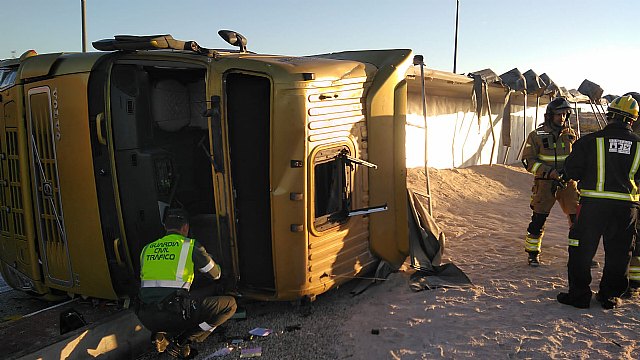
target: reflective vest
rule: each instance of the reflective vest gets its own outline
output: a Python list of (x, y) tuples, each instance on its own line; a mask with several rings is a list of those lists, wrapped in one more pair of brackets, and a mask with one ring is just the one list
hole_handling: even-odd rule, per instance
[(182, 288), (188, 290), (193, 282), (194, 276), (194, 265), (192, 257), (195, 240), (187, 238), (179, 234), (170, 234), (145, 246), (141, 253), (140, 257), (141, 269), (140, 274), (142, 287)]

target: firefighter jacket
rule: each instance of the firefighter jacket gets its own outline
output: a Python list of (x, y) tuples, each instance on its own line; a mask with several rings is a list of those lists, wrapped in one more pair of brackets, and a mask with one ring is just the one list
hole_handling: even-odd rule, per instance
[(584, 136), (575, 143), (573, 151), (566, 160), (564, 171), (568, 177), (579, 181), (578, 185), (582, 201), (593, 199), (604, 199), (633, 202), (637, 204), (639, 199), (637, 186), (640, 180), (640, 174), (638, 170), (640, 163), (640, 137), (632, 132), (628, 124), (621, 122), (612, 122), (602, 130)]
[(521, 159), (527, 170), (533, 174), (536, 179), (547, 179), (550, 172), (554, 169), (558, 171), (563, 168), (564, 162), (572, 150), (572, 146), (576, 139), (576, 133), (570, 128), (562, 128), (560, 131), (552, 129), (546, 122), (528, 135), (523, 151)]

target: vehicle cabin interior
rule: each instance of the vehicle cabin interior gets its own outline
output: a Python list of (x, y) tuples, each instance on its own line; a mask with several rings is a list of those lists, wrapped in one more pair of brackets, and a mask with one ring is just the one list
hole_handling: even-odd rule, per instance
[(197, 67), (139, 63), (117, 63), (112, 67), (110, 88), (111, 110), (111, 119), (120, 204), (122, 210), (128, 246), (136, 273), (139, 271), (139, 254), (143, 246), (164, 235), (162, 216), (166, 208), (177, 207), (186, 209), (190, 215), (191, 230), (189, 235), (201, 242), (226, 271), (231, 270), (229, 252), (217, 238), (217, 233), (208, 125), (205, 83), (206, 69)]

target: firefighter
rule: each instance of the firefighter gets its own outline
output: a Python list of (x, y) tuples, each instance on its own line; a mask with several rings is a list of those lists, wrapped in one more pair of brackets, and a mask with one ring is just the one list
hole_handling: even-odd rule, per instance
[(628, 287), (628, 269), (635, 237), (639, 203), (638, 186), (640, 179), (640, 136), (632, 132), (631, 126), (638, 116), (638, 102), (630, 96), (623, 96), (614, 99), (608, 108), (607, 115), (608, 124), (603, 130), (584, 136), (575, 143), (573, 151), (566, 160), (564, 170), (567, 176), (578, 181), (581, 196), (580, 201), (580, 209), (576, 222), (569, 233), (569, 251), (568, 270), (569, 292), (558, 294), (557, 299), (560, 303), (580, 308), (589, 308), (592, 295), (590, 287), (591, 279), (590, 263), (596, 251), (602, 235), (605, 253), (605, 261), (601, 280), (596, 298), (603, 308), (612, 309), (620, 305), (620, 297)]
[[(629, 270), (629, 292), (625, 295), (632, 295), (633, 293), (637, 293), (640, 289), (640, 246), (637, 241), (634, 245), (634, 249), (630, 263)], [(636, 102), (640, 103), (640, 93), (636, 92), (630, 92), (623, 95), (631, 95)], [(634, 133), (640, 135), (640, 122), (634, 122), (632, 129)], [(640, 220), (637, 225), (640, 226)]]
[(567, 217), (571, 226), (575, 220), (578, 201), (578, 194), (576, 182), (570, 179), (561, 178), (560, 172), (576, 138), (576, 134), (569, 126), (569, 117), (571, 113), (571, 105), (565, 98), (559, 97), (552, 100), (547, 106), (544, 116), (544, 123), (529, 134), (522, 155), (522, 162), (526, 169), (534, 175), (534, 181), (530, 206), (533, 211), (525, 239), (525, 250), (528, 254), (528, 265), (535, 267), (540, 265), (541, 244), (544, 233), (545, 222), (552, 208), (557, 200)]
[(233, 296), (205, 296), (199, 297), (189, 293), (196, 269), (216, 280), (221, 278), (221, 268), (214, 261), (203, 246), (193, 239), (188, 238), (189, 228), (188, 215), (183, 209), (170, 209), (166, 211), (164, 223), (167, 235), (145, 246), (140, 255), (141, 269), (141, 287), (139, 293), (140, 304), (136, 313), (142, 324), (152, 332), (152, 339), (158, 352), (166, 352), (177, 358), (193, 358), (198, 352), (189, 345), (193, 342), (203, 342), (213, 330), (231, 317), (236, 311), (236, 302)]

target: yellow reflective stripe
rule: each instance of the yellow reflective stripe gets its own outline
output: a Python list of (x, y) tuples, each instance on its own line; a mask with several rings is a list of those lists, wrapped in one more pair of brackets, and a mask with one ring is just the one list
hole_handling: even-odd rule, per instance
[(630, 266), (629, 269), (630, 272), (640, 272), (640, 266)]
[(640, 200), (640, 196), (637, 194), (631, 194), (614, 192), (606, 191), (598, 191), (582, 189), (580, 191), (580, 196), (585, 197), (597, 198), (604, 199), (609, 199), (627, 201), (631, 201), (636, 202)]
[(541, 246), (542, 234), (540, 236), (536, 238), (528, 236), (525, 237), (525, 250), (532, 251), (540, 251)]
[(560, 161), (564, 161), (569, 156), (567, 155), (559, 155), (555, 156), (551, 155), (547, 155), (539, 154), (538, 157), (540, 160), (547, 161), (556, 161), (554, 160)]
[(577, 239), (573, 239), (569, 238), (568, 241), (568, 245), (571, 246), (579, 246), (579, 240)]
[(596, 191), (602, 192), (604, 190), (605, 170), (605, 157), (604, 142), (604, 138), (596, 138), (597, 158), (597, 174), (596, 187)]
[(181, 250), (177, 268), (176, 269), (176, 281), (182, 280), (184, 276), (185, 266), (187, 261), (187, 257), (190, 255), (191, 239), (189, 238), (185, 238)]
[(529, 244), (533, 244), (535, 245), (540, 243), (541, 241), (541, 239), (537, 238), (531, 238), (527, 237), (526, 239), (526, 243)]
[(535, 162), (533, 166), (532, 165), (531, 173), (533, 173), (535, 175), (538, 169), (538, 168), (543, 164), (539, 162)]
[(635, 175), (637, 172), (638, 168), (640, 165), (640, 147), (636, 142), (636, 149), (632, 166), (629, 173), (629, 177), (630, 183), (632, 187), (632, 194), (637, 194), (638, 192), (637, 186), (635, 182)]

